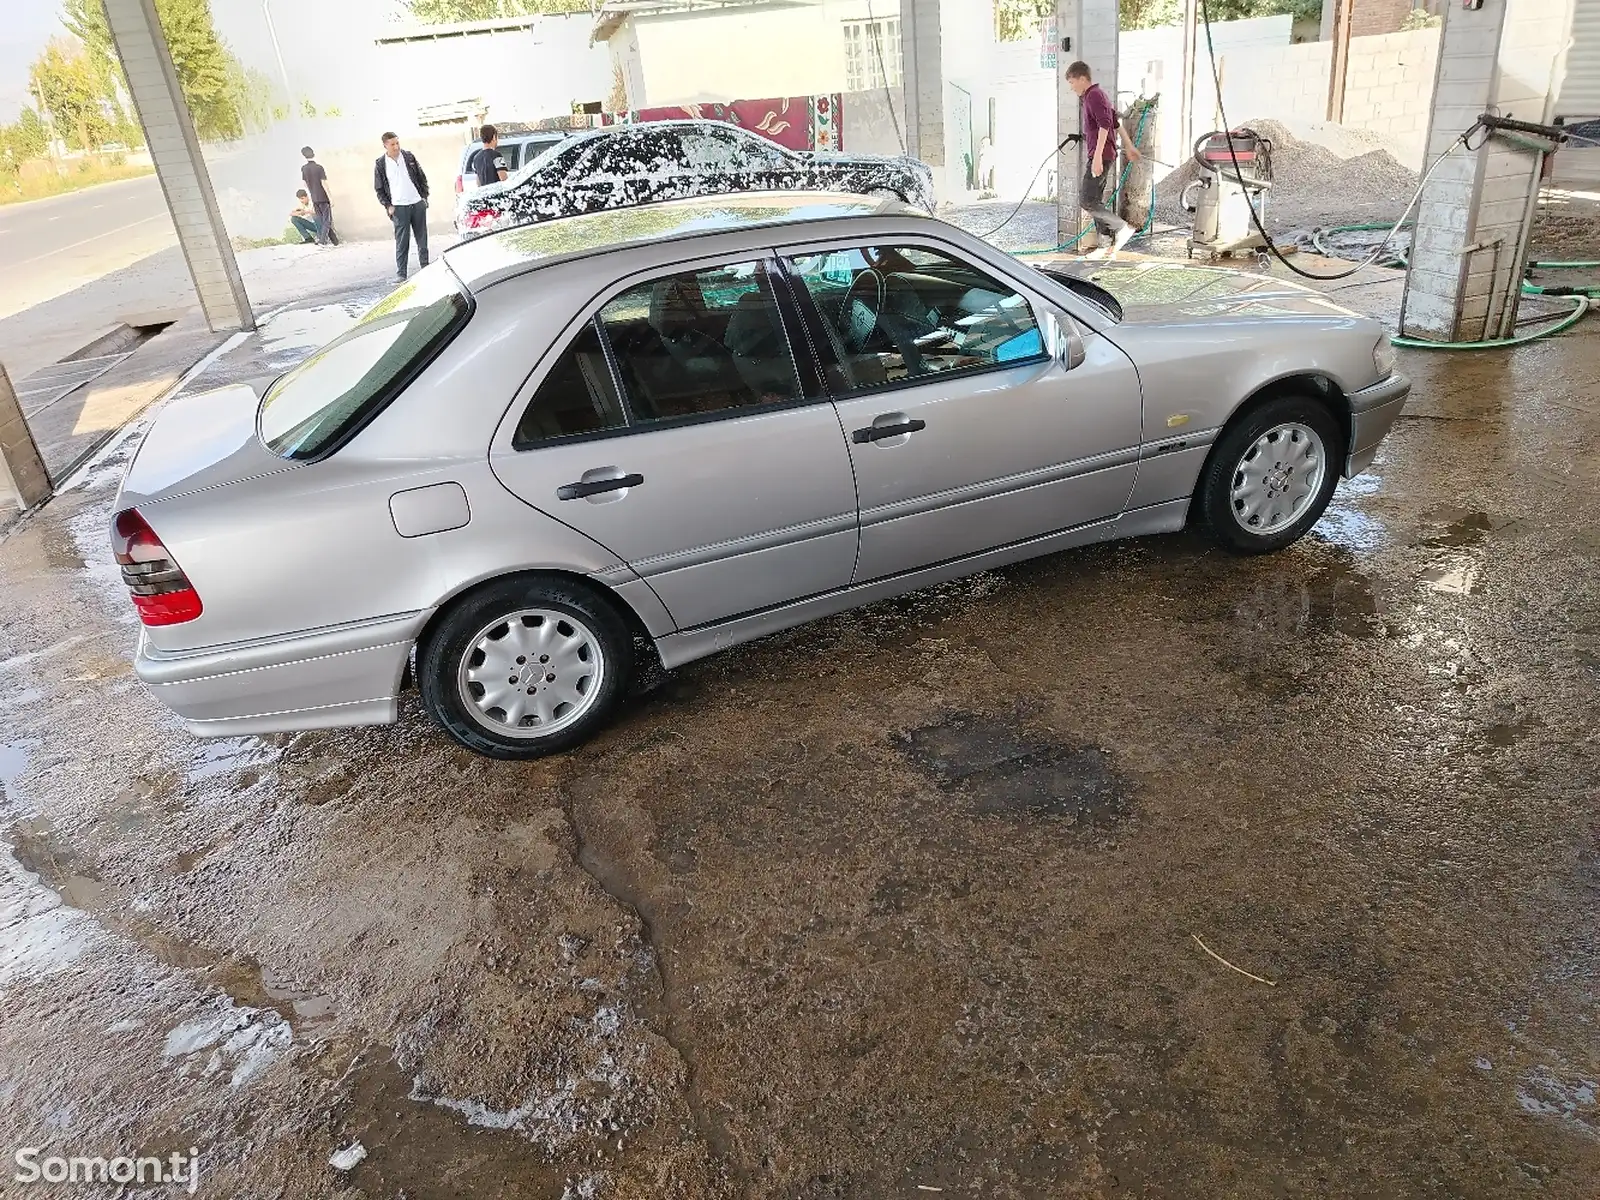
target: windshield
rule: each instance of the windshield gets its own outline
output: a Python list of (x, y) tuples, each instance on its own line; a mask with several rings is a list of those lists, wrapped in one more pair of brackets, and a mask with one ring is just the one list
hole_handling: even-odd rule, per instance
[(378, 414), (465, 323), (471, 303), (443, 262), (427, 267), (367, 312), (352, 328), (277, 380), (266, 393), (259, 414), (260, 438), (271, 451), (291, 460), (315, 459), (334, 450)]

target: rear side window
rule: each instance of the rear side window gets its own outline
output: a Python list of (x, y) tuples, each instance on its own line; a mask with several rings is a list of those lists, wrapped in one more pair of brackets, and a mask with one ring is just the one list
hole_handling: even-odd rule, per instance
[(283, 457), (298, 460), (316, 459), (335, 450), (376, 416), (448, 342), (469, 318), (471, 303), (445, 264), (439, 263), (422, 271), (367, 312), (353, 327), (277, 380), (267, 392), (259, 412), (259, 434), (266, 447)]
[(553, 439), (600, 432), (622, 426), (625, 422), (610, 370), (593, 320), (586, 324), (541, 383), (515, 431), (512, 448), (523, 450)]
[(606, 304), (599, 316), (616, 357), (622, 382), (635, 418), (644, 423), (792, 402), (801, 397), (796, 368), (765, 264), (756, 261), (673, 275), (630, 289)]

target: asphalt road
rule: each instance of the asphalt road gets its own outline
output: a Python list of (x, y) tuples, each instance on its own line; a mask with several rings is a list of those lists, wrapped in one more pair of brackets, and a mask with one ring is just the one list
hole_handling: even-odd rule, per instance
[(0, 206), (0, 319), (60, 295), (177, 243), (158, 180), (153, 174), (34, 202)]
[[(1600, 322), (1508, 354), (1401, 353), (1417, 390), (1370, 474), (1343, 485), (1314, 533), (1280, 554), (1240, 560), (1185, 534), (1076, 550), (846, 614), (690, 665), (627, 706), (613, 727), (573, 754), (525, 765), (475, 759), (444, 739), (408, 698), (391, 728), (195, 743), (131, 676), (135, 625), (105, 543), (116, 479), (133, 443), (0, 542), (0, 827), (13, 852), (0, 854), (0, 1144), (80, 1156), (201, 1149), (201, 1195), (882, 1200), (893, 1197), (1449, 1197), (1593, 1200), (1599, 1171), (1600, 713), (1600, 465), (1573, 450), (1600, 437)], [(311, 314), (269, 329), (258, 355), (311, 342)]]

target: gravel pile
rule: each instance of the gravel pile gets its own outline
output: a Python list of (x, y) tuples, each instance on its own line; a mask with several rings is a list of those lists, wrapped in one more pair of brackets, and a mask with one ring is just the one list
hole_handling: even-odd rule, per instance
[[(1267, 207), (1266, 225), (1273, 233), (1326, 225), (1362, 223), (1398, 219), (1418, 184), (1418, 176), (1382, 148), (1371, 148), (1362, 153), (1351, 153), (1380, 139), (1338, 126), (1319, 126), (1319, 135), (1334, 147), (1300, 138), (1276, 120), (1264, 119), (1242, 122), (1273, 142), (1273, 186)], [(1179, 205), (1180, 193), (1200, 172), (1189, 158), (1157, 186), (1157, 219), (1187, 227), (1190, 217)]]

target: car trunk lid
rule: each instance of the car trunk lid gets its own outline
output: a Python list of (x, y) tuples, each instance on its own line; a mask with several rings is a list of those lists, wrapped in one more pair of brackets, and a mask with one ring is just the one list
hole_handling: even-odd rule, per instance
[(151, 504), (207, 489), (296, 468), (300, 464), (272, 453), (259, 440), (255, 423), (259, 400), (257, 389), (245, 383), (181, 397), (166, 405), (149, 428), (125, 475), (116, 507), (117, 511)]

